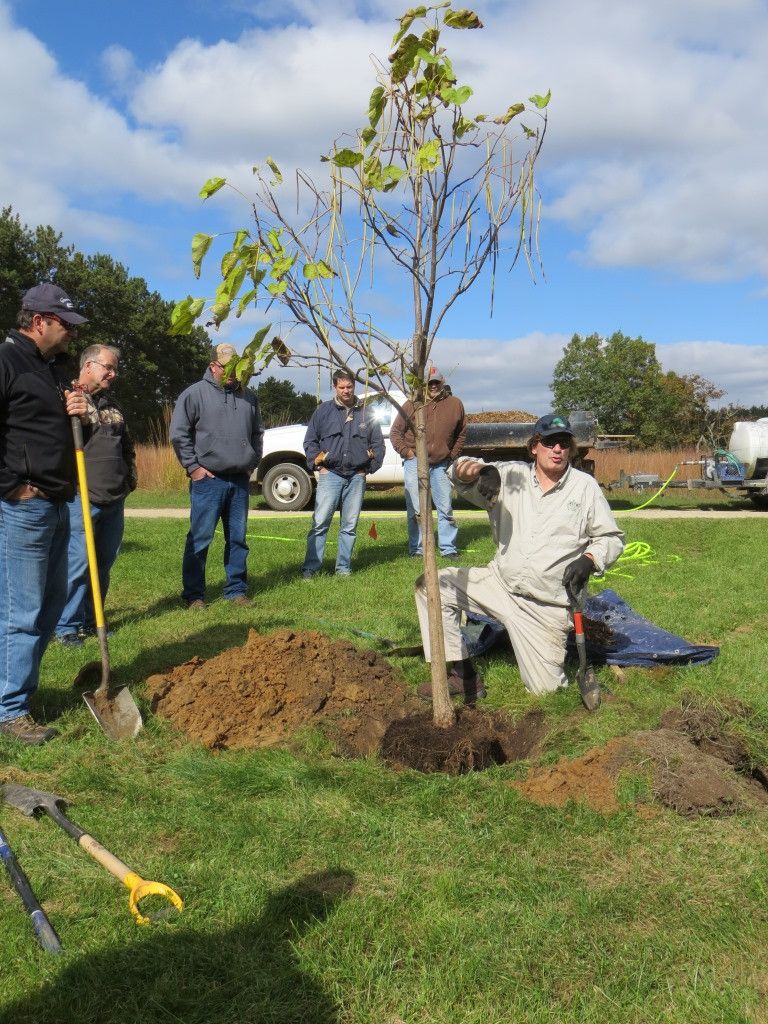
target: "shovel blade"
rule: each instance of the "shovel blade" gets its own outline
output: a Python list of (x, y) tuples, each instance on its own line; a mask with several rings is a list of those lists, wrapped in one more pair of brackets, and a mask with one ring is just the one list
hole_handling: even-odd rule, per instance
[(578, 684), (581, 696), (582, 702), (587, 711), (593, 712), (599, 708), (601, 701), (601, 692), (600, 685), (593, 668), (590, 664), (583, 672), (580, 671), (578, 677)]
[(9, 804), (28, 816), (33, 816), (37, 810), (56, 811), (65, 803), (64, 798), (50, 792), (40, 791), (14, 783), (7, 783), (1, 788), (3, 799)]
[(110, 693), (101, 687), (95, 691), (82, 693), (84, 702), (103, 731), (111, 740), (133, 739), (143, 727), (141, 715), (133, 697), (126, 686)]

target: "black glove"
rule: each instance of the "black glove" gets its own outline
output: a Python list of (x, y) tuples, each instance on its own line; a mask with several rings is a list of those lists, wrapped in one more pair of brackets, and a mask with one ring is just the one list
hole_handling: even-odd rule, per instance
[(501, 478), (499, 470), (494, 466), (485, 466), (481, 469), (476, 482), (477, 489), (480, 495), (489, 502), (490, 505), (494, 505), (498, 499), (501, 487)]
[(577, 595), (583, 590), (587, 583), (589, 577), (595, 570), (595, 565), (592, 559), (586, 555), (581, 555), (564, 569), (563, 584), (569, 595)]

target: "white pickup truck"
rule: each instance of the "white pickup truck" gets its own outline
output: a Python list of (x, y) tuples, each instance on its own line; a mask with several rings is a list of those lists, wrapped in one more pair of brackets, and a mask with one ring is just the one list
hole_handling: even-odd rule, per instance
[[(274, 510), (293, 511), (305, 509), (312, 501), (316, 484), (315, 475), (308, 471), (303, 446), (306, 424), (272, 428), (265, 431), (262, 459), (251, 477), (251, 483), (259, 487), (268, 506)], [(533, 423), (500, 423), (469, 423), (463, 453), (491, 461), (527, 458), (526, 443), (532, 432)], [(394, 450), (389, 440), (390, 429), (398, 411), (384, 396), (374, 396), (367, 401), (381, 427), (385, 442), (385, 454), (383, 464), (377, 472), (368, 476), (367, 485), (374, 488), (388, 488), (403, 484), (403, 466), (401, 457)], [(573, 412), (570, 417), (579, 450), (581, 468), (590, 469), (590, 462), (583, 457), (595, 443), (596, 420), (591, 413)], [(400, 393), (392, 393), (402, 405), (406, 397)]]

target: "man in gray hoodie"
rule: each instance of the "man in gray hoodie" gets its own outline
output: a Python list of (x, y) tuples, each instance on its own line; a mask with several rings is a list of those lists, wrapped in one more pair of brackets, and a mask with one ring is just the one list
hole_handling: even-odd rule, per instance
[(185, 390), (176, 402), (170, 426), (170, 439), (178, 458), (190, 478), (191, 521), (184, 552), (182, 571), (184, 603), (191, 609), (205, 609), (205, 570), (207, 555), (218, 521), (222, 522), (224, 537), (224, 561), (226, 577), (223, 596), (237, 605), (247, 605), (247, 554), (246, 532), (248, 513), (249, 477), (261, 458), (263, 431), (258, 401), (254, 392), (240, 386), (232, 375), (225, 376), (225, 368), (237, 353), (231, 345), (221, 344), (212, 349), (212, 359), (202, 379)]

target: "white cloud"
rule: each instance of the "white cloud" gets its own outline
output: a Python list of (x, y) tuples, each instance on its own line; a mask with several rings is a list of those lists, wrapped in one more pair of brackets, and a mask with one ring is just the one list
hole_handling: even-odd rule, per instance
[(656, 354), (665, 370), (671, 370), (679, 374), (697, 373), (727, 391), (721, 402), (746, 406), (765, 405), (768, 400), (768, 345), (740, 345), (711, 340), (707, 341), (685, 341), (674, 344), (656, 344)]

